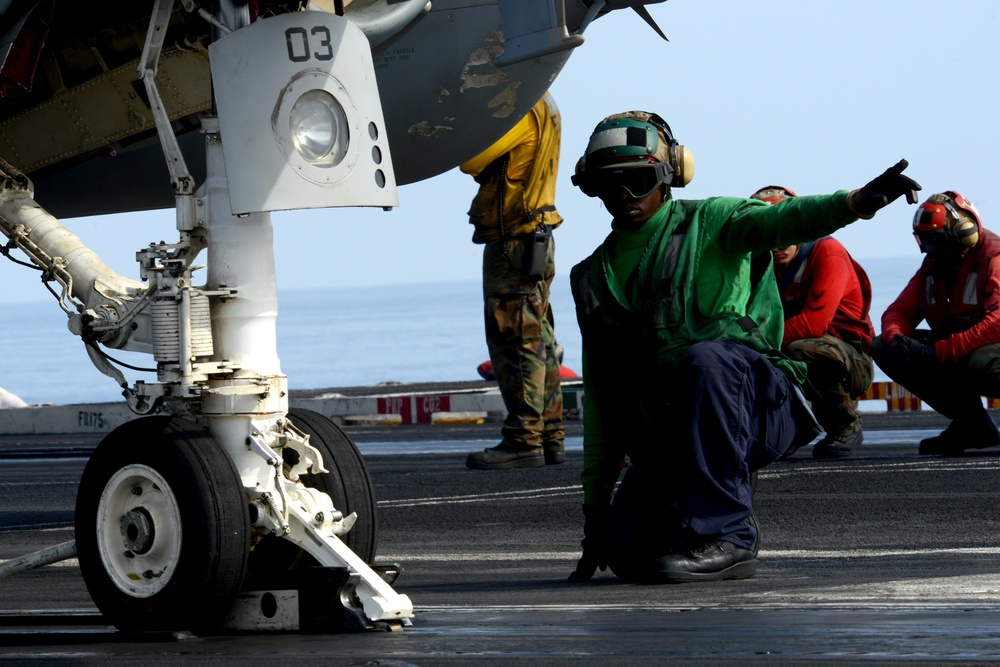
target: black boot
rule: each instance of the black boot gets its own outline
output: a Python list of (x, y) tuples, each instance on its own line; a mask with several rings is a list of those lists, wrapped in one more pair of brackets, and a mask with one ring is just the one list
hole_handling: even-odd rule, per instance
[(750, 578), (756, 575), (756, 562), (754, 550), (740, 547), (730, 542), (716, 541), (685, 553), (668, 555), (659, 558), (651, 578), (651, 583), (672, 583)]
[(927, 455), (942, 455), (946, 456), (959, 454), (967, 449), (979, 449), (992, 447), (1000, 445), (1000, 431), (996, 423), (987, 411), (983, 409), (969, 415), (955, 418), (949, 426), (939, 435), (922, 440), (919, 445), (919, 453)]
[(545, 465), (554, 465), (563, 463), (565, 460), (564, 446), (562, 442), (554, 443), (556, 442), (550, 443), (543, 443)]

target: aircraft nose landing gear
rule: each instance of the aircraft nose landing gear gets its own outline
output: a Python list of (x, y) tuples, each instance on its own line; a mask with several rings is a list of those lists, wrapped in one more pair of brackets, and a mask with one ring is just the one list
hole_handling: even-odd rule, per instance
[[(155, 0), (137, 73), (144, 84), (175, 192), (179, 241), (155, 244), (137, 254), (142, 282), (123, 280), (34, 202), (31, 182), (20, 174), (0, 183), (0, 229), (63, 287), (61, 302), (99, 371), (117, 381), (134, 412), (144, 416), (113, 431), (98, 445), (83, 474), (76, 502), (76, 547), (84, 582), (105, 618), (120, 629), (213, 631), (234, 625), (229, 614), (248, 580), (265, 586), (258, 617), (278, 613), (275, 585), (287, 574), (298, 589), (308, 589), (315, 570), (328, 585), (318, 608), (304, 595), (299, 610), (316, 608), (332, 620), (363, 629), (403, 627), (414, 614), (410, 600), (392, 590), (387, 571), (371, 568), (377, 536), (376, 507), (366, 468), (353, 444), (321, 415), (288, 409), (287, 379), (281, 372), (276, 340), (277, 296), (270, 211), (284, 208), (398, 205), (370, 48), (362, 30), (343, 17), (314, 11), (289, 12), (250, 23), (245, 1), (219, 0), (211, 24), (223, 34), (208, 47), (217, 112), (199, 116), (205, 140), (206, 179), (196, 191), (155, 80), (174, 11), (174, 0)], [(157, 382), (136, 381), (133, 386), (97, 344), (154, 354)], [(303, 137), (302, 129), (324, 132), (324, 118), (294, 113), (324, 101), (346, 131), (325, 144), (328, 155), (287, 140)], [(194, 260), (207, 249), (206, 284), (193, 284)], [(260, 150), (260, 160), (234, 157), (244, 145)], [(293, 114), (275, 125), (270, 111), (279, 99), (279, 111)], [(145, 417), (161, 406), (177, 417)], [(39, 553), (37, 562), (66, 552), (66, 548)], [(230, 190), (230, 171), (240, 171), (236, 189)], [(247, 144), (246, 136), (275, 138)], [(225, 134), (235, 139), (222, 151)]]

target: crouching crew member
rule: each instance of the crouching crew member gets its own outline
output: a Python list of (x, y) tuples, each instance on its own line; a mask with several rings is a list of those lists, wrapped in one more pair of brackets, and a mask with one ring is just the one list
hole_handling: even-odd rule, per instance
[[(916, 212), (912, 230), (922, 253), (926, 255), (917, 272), (882, 316), (882, 333), (873, 342), (872, 353), (876, 363), (886, 374), (936, 410), (953, 421), (940, 435), (920, 441), (920, 454), (953, 455), (968, 449), (988, 448), (1000, 444), (1000, 430), (983, 405), (981, 396), (1000, 397), (1000, 237), (983, 228), (979, 214), (972, 203), (956, 191), (948, 191), (932, 195)], [(925, 320), (930, 330), (915, 328)]]
[[(813, 458), (843, 458), (858, 450), (863, 440), (861, 417), (857, 409), (857, 399), (867, 391), (873, 380), (873, 363), (869, 352), (874, 330), (870, 319), (871, 287), (867, 274), (835, 238), (825, 237), (813, 242), (778, 247), (772, 250), (775, 276), (778, 282), (785, 318), (782, 349), (790, 358), (807, 364), (807, 380), (803, 387), (816, 417), (826, 434), (812, 449)], [(750, 197), (773, 204), (795, 194), (779, 186), (765, 186)]]
[[(904, 160), (858, 190), (827, 195), (792, 197), (771, 206), (749, 198), (717, 197), (704, 200), (675, 200), (671, 189), (688, 184), (694, 167), (688, 151), (675, 140), (662, 117), (637, 111), (609, 116), (597, 125), (572, 180), (587, 195), (600, 198), (612, 218), (610, 234), (591, 256), (572, 269), (571, 280), (584, 351), (584, 551), (569, 581), (586, 581), (603, 565), (625, 580), (657, 583), (752, 577), (756, 572), (757, 531), (751, 500), (751, 474), (779, 457), (801, 437), (808, 443), (819, 432), (796, 387), (805, 378), (804, 365), (783, 357), (779, 351), (785, 323), (775, 280), (751, 281), (752, 260), (777, 247), (815, 240), (860, 218), (867, 218), (902, 195), (915, 204), (917, 184), (903, 174)], [(618, 490), (614, 491), (624, 460), (630, 462)]]

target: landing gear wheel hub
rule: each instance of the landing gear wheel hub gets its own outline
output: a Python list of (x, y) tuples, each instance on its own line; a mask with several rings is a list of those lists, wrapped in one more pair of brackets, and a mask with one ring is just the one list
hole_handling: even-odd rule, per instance
[(98, 546), (100, 557), (112, 582), (123, 592), (142, 599), (159, 593), (169, 581), (178, 565), (182, 544), (181, 514), (176, 498), (168, 483), (157, 471), (147, 466), (135, 464), (123, 467), (109, 480), (101, 496), (97, 514)]

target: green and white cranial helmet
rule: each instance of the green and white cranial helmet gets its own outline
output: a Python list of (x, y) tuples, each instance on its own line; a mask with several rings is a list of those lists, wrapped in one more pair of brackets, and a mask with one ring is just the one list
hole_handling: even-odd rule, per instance
[(572, 181), (587, 195), (596, 196), (611, 187), (624, 187), (633, 198), (647, 195), (665, 182), (673, 187), (683, 187), (692, 179), (694, 168), (693, 159), (689, 151), (675, 140), (667, 123), (657, 115), (642, 111), (630, 111), (609, 116), (599, 123), (591, 135), (585, 154), (578, 162)]

